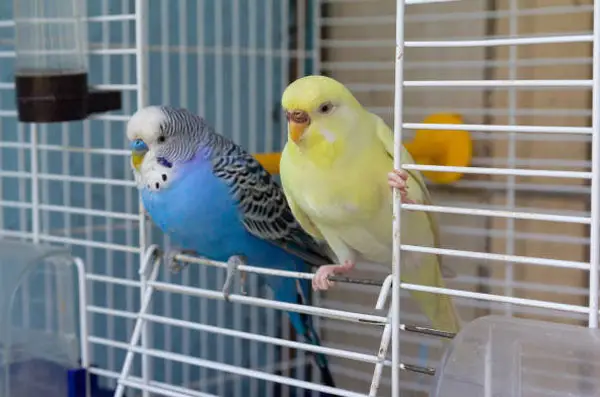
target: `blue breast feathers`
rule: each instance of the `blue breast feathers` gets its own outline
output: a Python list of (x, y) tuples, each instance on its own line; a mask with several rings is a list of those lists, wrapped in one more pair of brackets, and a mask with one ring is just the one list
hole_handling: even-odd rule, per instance
[(254, 236), (247, 231), (241, 221), (238, 204), (230, 193), (230, 188), (220, 179), (213, 174), (211, 162), (204, 158), (197, 158), (183, 165), (176, 165), (169, 185), (157, 191), (152, 191), (146, 188), (142, 190), (142, 202), (153, 221), (163, 232), (169, 235), (175, 245), (179, 248), (194, 250), (200, 255), (218, 261), (225, 261), (232, 255), (245, 255), (250, 263), (257, 266), (266, 266), (292, 270), (298, 266), (298, 270), (306, 270), (302, 261), (270, 243)]

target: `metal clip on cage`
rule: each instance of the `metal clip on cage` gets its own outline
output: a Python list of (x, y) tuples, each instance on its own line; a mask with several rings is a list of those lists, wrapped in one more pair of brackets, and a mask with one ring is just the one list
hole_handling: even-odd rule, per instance
[(90, 114), (99, 113), (121, 109), (121, 95), (120, 91), (90, 89), (88, 85), (87, 46), (87, 27), (82, 17), (86, 14), (83, 0), (54, 0), (50, 2), (35, 0), (14, 0), (14, 17), (16, 28), (16, 58), (15, 84), (18, 116), (19, 121), (35, 123), (72, 121), (86, 119)]

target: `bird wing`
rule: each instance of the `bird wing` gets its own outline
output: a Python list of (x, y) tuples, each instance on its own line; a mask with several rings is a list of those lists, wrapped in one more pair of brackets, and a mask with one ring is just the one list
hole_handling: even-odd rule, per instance
[[(406, 170), (410, 177), (417, 185), (417, 189), (409, 189), (412, 196), (416, 194), (420, 197), (411, 197), (414, 201), (423, 203), (427, 205), (432, 205), (432, 200), (429, 192), (426, 186), (424, 178), (421, 173), (416, 170)], [(376, 119), (376, 125), (377, 135), (389, 156), (393, 159), (394, 153), (394, 137), (390, 129), (380, 117), (373, 115)], [(426, 212), (434, 237), (434, 247), (440, 247), (439, 226), (437, 218), (433, 212)], [(442, 263), (442, 258), (438, 254), (438, 259), (442, 273), (445, 277), (452, 278), (456, 276), (453, 270)], [(403, 147), (402, 155), (404, 163), (415, 163), (409, 152)]]
[(316, 241), (304, 231), (295, 218), (280, 186), (274, 181), (272, 177), (253, 156), (236, 147), (237, 150), (213, 158), (213, 173), (224, 181), (230, 187), (232, 195), (237, 199), (241, 219), (247, 231), (256, 236), (272, 243), (292, 254), (301, 258), (313, 266), (319, 266), (332, 262), (332, 255), (327, 246)]

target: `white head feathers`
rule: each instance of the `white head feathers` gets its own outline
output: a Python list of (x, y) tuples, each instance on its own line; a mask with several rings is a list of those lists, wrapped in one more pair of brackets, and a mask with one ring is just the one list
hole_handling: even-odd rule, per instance
[(153, 145), (160, 135), (160, 126), (165, 120), (165, 113), (157, 106), (149, 106), (139, 110), (132, 116), (128, 122), (126, 130), (127, 138), (130, 140), (141, 139), (149, 146)]

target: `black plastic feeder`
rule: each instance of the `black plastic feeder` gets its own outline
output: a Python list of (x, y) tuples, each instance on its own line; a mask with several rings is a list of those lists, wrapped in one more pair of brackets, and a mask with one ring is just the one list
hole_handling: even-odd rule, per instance
[(20, 122), (39, 123), (74, 121), (86, 119), (90, 114), (107, 112), (121, 109), (121, 92), (114, 90), (98, 90), (88, 86), (87, 43), (87, 26), (83, 19), (84, 5), (81, 0), (14, 0), (14, 15), (16, 34), (16, 57), (15, 84), (18, 118)]

